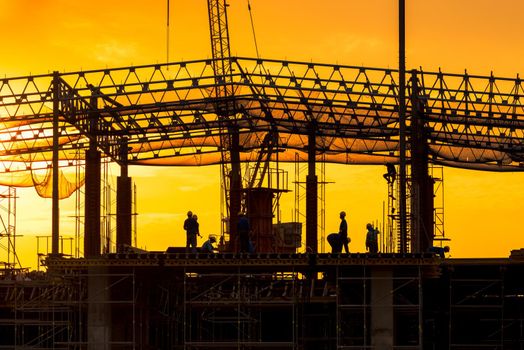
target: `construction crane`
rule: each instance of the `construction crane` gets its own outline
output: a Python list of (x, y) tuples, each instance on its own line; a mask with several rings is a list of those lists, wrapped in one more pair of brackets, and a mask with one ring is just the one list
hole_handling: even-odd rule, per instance
[[(246, 178), (243, 189), (242, 173), (240, 161), (240, 150), (239, 129), (234, 121), (238, 113), (233, 102), (235, 92), (232, 83), (232, 68), (230, 56), (230, 43), (227, 12), (228, 5), (226, 0), (207, 0), (212, 56), (212, 63), (215, 76), (216, 87), (214, 93), (217, 100), (216, 109), (219, 119), (229, 126), (223, 128), (220, 145), (221, 146), (222, 184), (226, 212), (223, 216), (226, 224), (224, 230), (229, 233), (229, 249), (236, 250), (237, 240), (236, 228), (238, 219), (238, 213), (244, 209), (247, 209), (250, 196), (250, 190), (254, 188), (261, 188), (267, 174), (272, 153), (276, 151), (278, 137), (272, 127), (261, 141), (261, 147), (252, 172), (246, 169), (245, 174)], [(271, 223), (266, 222), (263, 231), (259, 234), (271, 236)], [(265, 112), (265, 117), (273, 126), (273, 118), (268, 108), (261, 107)], [(251, 15), (251, 8), (248, 1), (248, 7)], [(255, 46), (258, 54), (258, 50), (255, 37)], [(253, 34), (254, 29), (252, 22)]]
[(225, 230), (230, 234), (230, 249), (236, 248), (236, 228), (242, 200), (242, 188), (240, 158), (239, 133), (238, 127), (229, 121), (235, 118), (235, 112), (231, 98), (234, 94), (232, 83), (232, 71), (230, 57), (230, 44), (227, 13), (228, 5), (225, 0), (207, 0), (212, 54), (212, 63), (215, 76), (216, 87), (214, 93), (217, 98), (216, 110), (220, 120), (230, 126), (222, 128), (221, 142), (222, 186), (225, 200), (225, 218), (227, 223)]

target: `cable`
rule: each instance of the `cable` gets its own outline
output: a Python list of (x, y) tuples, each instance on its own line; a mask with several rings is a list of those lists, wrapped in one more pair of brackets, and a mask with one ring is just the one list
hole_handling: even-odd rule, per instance
[[(169, 63), (169, 50), (170, 24), (170, 0), (167, 0), (167, 16), (166, 21), (167, 25), (166, 28), (166, 63)], [(168, 64), (167, 69), (169, 69), (169, 65)]]
[(254, 23), (252, 15), (250, 0), (247, 0), (248, 8), (250, 19), (253, 36), (256, 52), (257, 58), (260, 58), (257, 42), (256, 37)]

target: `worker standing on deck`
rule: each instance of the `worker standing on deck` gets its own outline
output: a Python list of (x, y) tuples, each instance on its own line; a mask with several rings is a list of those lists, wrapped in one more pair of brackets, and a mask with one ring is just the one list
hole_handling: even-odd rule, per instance
[[(191, 246), (193, 241), (191, 236), (192, 228), (192, 211), (188, 211), (187, 213), (187, 217), (184, 222), (183, 227), (186, 232), (186, 253), (189, 252), (190, 246)], [(196, 238), (195, 236), (195, 240), (196, 242)]]
[(196, 214), (193, 214), (192, 218), (194, 221), (194, 228), (196, 235), (197, 235), (201, 237), (203, 237), (200, 235), (199, 228), (199, 224), (197, 220), (198, 220), (198, 218)]
[(341, 220), (339, 228), (339, 234), (340, 242), (342, 245), (346, 253), (349, 253), (349, 249), (348, 245), (350, 241), (350, 240), (348, 236), (348, 228), (347, 224), (346, 219), (345, 220), (346, 215), (345, 211), (341, 211), (340, 214), (340, 218)]
[(366, 237), (366, 250), (370, 253), (377, 253), (378, 251), (378, 235), (379, 231), (373, 227), (374, 226), (370, 223), (369, 222), (366, 226), (367, 230)]
[(189, 210), (187, 214), (188, 218), (184, 222), (184, 230), (186, 230), (186, 253), (189, 252), (196, 253), (197, 241), (196, 235), (199, 235), (199, 225), (197, 221), (197, 216), (190, 211)]

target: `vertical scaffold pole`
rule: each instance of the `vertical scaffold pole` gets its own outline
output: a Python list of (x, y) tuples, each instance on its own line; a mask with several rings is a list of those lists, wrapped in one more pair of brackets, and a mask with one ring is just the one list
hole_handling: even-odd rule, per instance
[(59, 72), (55, 71), (53, 73), (53, 118), (53, 141), (52, 164), (52, 243), (52, 255), (59, 255), (59, 134), (59, 104), (60, 82)]
[(406, 215), (406, 114), (405, 87), (406, 87), (405, 76), (405, 0), (399, 0), (399, 134), (399, 156), (400, 160), (399, 173), (400, 180), (399, 185), (400, 196), (399, 201), (399, 207), (400, 221), (399, 225), (400, 229), (400, 253), (407, 253), (407, 229), (406, 224), (407, 220)]

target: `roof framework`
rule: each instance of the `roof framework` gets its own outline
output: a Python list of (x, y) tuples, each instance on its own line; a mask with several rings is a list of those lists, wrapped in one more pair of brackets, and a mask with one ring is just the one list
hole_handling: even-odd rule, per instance
[[(216, 78), (213, 69), (213, 60), (206, 60), (1, 79), (0, 87), (0, 172), (27, 171), (50, 167), (52, 159), (53, 100), (58, 99), (60, 120), (59, 151), (62, 166), (74, 165), (84, 157), (82, 150), (88, 147), (89, 139), (95, 140), (108, 157), (122, 163), (121, 145), (127, 148), (127, 165), (208, 165), (221, 163), (221, 138), (232, 125), (240, 131), (240, 161), (255, 161), (268, 133), (277, 134), (278, 150), (270, 156), (281, 161), (307, 160), (308, 135), (313, 126), (316, 133), (318, 157), (327, 162), (350, 164), (381, 164), (398, 162), (398, 71), (387, 69), (234, 57), (229, 59), (232, 71), (231, 82)], [(463, 74), (431, 73), (420, 71), (412, 71), (409, 81), (407, 115), (411, 115), (413, 102), (422, 103), (427, 130), (431, 163), (493, 171), (524, 171), (524, 123), (523, 92), (520, 78), (504, 78)], [(233, 95), (224, 98), (215, 92), (229, 83)], [(59, 85), (59, 95), (53, 94), (53, 77)], [(418, 84), (418, 89), (412, 89), (413, 84)]]

